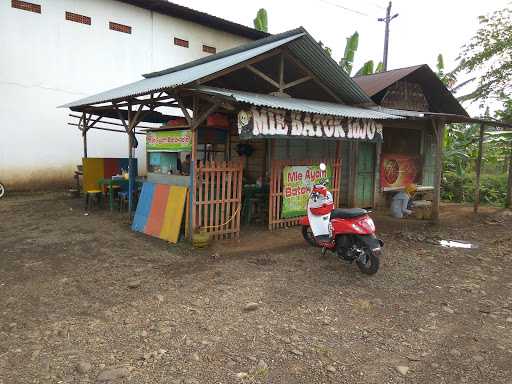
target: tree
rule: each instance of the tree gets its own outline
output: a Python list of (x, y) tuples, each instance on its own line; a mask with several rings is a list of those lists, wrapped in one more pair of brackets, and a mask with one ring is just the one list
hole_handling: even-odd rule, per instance
[(376, 67), (373, 60), (368, 60), (370, 61), (365, 62), (361, 68), (357, 71), (355, 76), (361, 76), (368, 75), (381, 72), (383, 71), (383, 63), (379, 62)]
[(332, 50), (330, 47), (323, 45), (325, 44), (321, 41), (318, 41), (318, 43), (321, 47), (328, 55), (332, 57)]
[(351, 74), (354, 60), (356, 51), (358, 50), (359, 35), (356, 30), (352, 35), (346, 38), (346, 42), (344, 54), (339, 63), (343, 70), (349, 74)]
[[(439, 78), (448, 89), (450, 92), (455, 93), (463, 87), (477, 78), (473, 77), (460, 83), (457, 83), (457, 72), (459, 69), (457, 68), (453, 71), (447, 73), (445, 72), (444, 59), (442, 54), (438, 54), (436, 66), (437, 71), (436, 73)], [(458, 98), (460, 102), (461, 101), (467, 100), (466, 96), (462, 96)]]
[(268, 24), (267, 11), (263, 8), (262, 8), (258, 10), (256, 17), (253, 21), (255, 29), (260, 30), (258, 31), (268, 32)]
[[(357, 52), (359, 39), (359, 35), (356, 30), (353, 34), (346, 39), (346, 44), (344, 54), (339, 63), (344, 71), (351, 75), (356, 52)], [(382, 72), (383, 68), (383, 64), (379, 62), (376, 67), (373, 60), (368, 60), (370, 61), (365, 62), (361, 68), (356, 72), (356, 76), (368, 75), (373, 73)]]
[(477, 89), (466, 97), (466, 99), (484, 99), (510, 94), (512, 75), (512, 9), (506, 8), (494, 12), (489, 17), (479, 16), (480, 26), (477, 32), (472, 38), (469, 43), (463, 46), (460, 57), (461, 63), (458, 70), (462, 71), (471, 72), (475, 70), (482, 70), (484, 73), (480, 79)]

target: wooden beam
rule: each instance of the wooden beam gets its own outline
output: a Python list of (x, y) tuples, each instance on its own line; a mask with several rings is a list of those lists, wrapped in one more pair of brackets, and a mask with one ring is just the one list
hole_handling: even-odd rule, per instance
[(220, 106), (221, 102), (217, 101), (201, 114), (201, 115), (194, 119), (191, 129), (194, 130), (213, 112)]
[(313, 79), (311, 76), (306, 76), (288, 83), (284, 84), (282, 88), (283, 90), (288, 88), (293, 87), (300, 84)]
[(259, 76), (266, 81), (275, 87), (279, 89), (280, 89), (280, 84), (264, 73), (258, 69), (249, 64), (247, 64), (246, 67), (248, 69), (252, 72)]
[(233, 72), (243, 68), (250, 64), (254, 64), (265, 60), (269, 58), (278, 55), (283, 51), (280, 47), (265, 53), (253, 58), (220, 71), (208, 76), (203, 77), (195, 82), (197, 84), (203, 84), (210, 81), (226, 75)]
[[(89, 129), (101, 130), (105, 131), (116, 132), (126, 134), (126, 131), (122, 130), (118, 130), (110, 128), (100, 127), (90, 127)], [(79, 127), (79, 125), (75, 123), (66, 123), (70, 126), (74, 126)], [(146, 133), (144, 132), (134, 132), (135, 134), (142, 135), (146, 135)], [(79, 129), (81, 129), (80, 127)]]
[(279, 60), (280, 58), (279, 67), (279, 92), (281, 92), (282, 93), (285, 88), (284, 87), (284, 56), (285, 55), (281, 54)]
[(432, 220), (435, 222), (439, 222), (440, 210), (440, 201), (441, 199), (440, 194), (441, 184), (443, 165), (443, 151), (444, 133), (445, 125), (444, 121), (432, 120), (434, 130), (436, 139), (435, 166), (434, 175), (434, 189), (433, 193), (432, 216)]
[(190, 115), (188, 111), (184, 105), (181, 99), (182, 98), (177, 97), (176, 99), (179, 106), (184, 116), (188, 123), (190, 127), (191, 126), (193, 125), (193, 119)]
[[(125, 127), (123, 126), (125, 125), (117, 123), (109, 121), (102, 120), (101, 123), (103, 124), (107, 124), (112, 125)], [(80, 118), (79, 124), (78, 125), (80, 126), (80, 130), (82, 130), (81, 123), (81, 117), (77, 115), (71, 114), (67, 115), (74, 118)], [(156, 127), (142, 126), (138, 126), (138, 128), (145, 129), (152, 129)], [(126, 133), (127, 132), (123, 131), (124, 132)], [(103, 115), (102, 117), (104, 117)]]
[(101, 120), (102, 116), (98, 116), (91, 124), (89, 124), (87, 129), (89, 129), (95, 126), (97, 122), (98, 123)]
[(312, 77), (316, 84), (318, 85), (326, 92), (335, 100), (340, 103), (345, 104), (336, 94), (326, 86), (306, 67), (287, 50), (285, 50), (284, 55), (298, 67), (307, 75)]

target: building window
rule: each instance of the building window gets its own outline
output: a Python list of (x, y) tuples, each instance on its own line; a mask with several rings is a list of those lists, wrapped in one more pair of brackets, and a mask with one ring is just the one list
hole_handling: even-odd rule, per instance
[(69, 21), (80, 23), (88, 25), (91, 25), (91, 18), (87, 16), (82, 15), (69, 12), (65, 12), (65, 19)]
[(37, 4), (30, 3), (25, 1), (16, 0), (12, 0), (11, 4), (12, 8), (16, 8), (22, 10), (28, 11), (41, 14), (41, 5)]
[(188, 48), (189, 46), (189, 41), (187, 40), (182, 39), (175, 37), (174, 40), (174, 44), (183, 47)]
[(215, 54), (216, 52), (216, 48), (211, 46), (205, 45), (203, 44), (202, 48), (203, 52), (209, 53), (211, 54)]
[(109, 22), (109, 29), (111, 30), (129, 34), (131, 34), (132, 30), (131, 26), (129, 26), (113, 22)]

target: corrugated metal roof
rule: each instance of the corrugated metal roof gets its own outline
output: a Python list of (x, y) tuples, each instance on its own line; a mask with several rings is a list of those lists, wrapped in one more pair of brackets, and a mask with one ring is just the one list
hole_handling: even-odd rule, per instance
[(411, 73), (424, 66), (423, 65), (410, 66), (412, 67), (401, 68), (373, 74), (369, 75), (357, 76), (353, 77), (353, 79), (365, 93), (371, 97), (386, 88), (405, 77)]
[(349, 104), (356, 104), (373, 103), (369, 97), (350, 77), (336, 62), (332, 57), (328, 55), (322, 47), (305, 31), (306, 35), (302, 38), (291, 42), (288, 46), (294, 55), (312, 72), (330, 89), (345, 102)]
[(299, 33), (274, 42), (256, 47), (248, 50), (242, 51), (235, 55), (223, 56), (215, 60), (212, 60), (174, 72), (163, 75), (148, 78), (94, 95), (60, 106), (66, 108), (70, 108), (101, 103), (123, 98), (143, 95), (168, 88), (172, 88), (191, 83), (201, 78), (220, 71), (269, 51), (297, 38), (301, 37), (304, 33)]
[(280, 41), (287, 38), (306, 33), (306, 31), (302, 28), (297, 28), (295, 29), (250, 42), (222, 51), (213, 55), (209, 55), (174, 67), (167, 68), (147, 74), (143, 74), (143, 77), (150, 78), (172, 73), (176, 72), (210, 62), (229, 56), (237, 55), (243, 52), (272, 43)]
[(220, 30), (253, 39), (263, 38), (269, 34), (225, 19), (181, 5), (164, 0), (118, 0), (118, 1), (163, 14), (194, 22)]
[(188, 88), (193, 91), (203, 93), (214, 96), (218, 96), (231, 99), (238, 102), (258, 106), (302, 112), (351, 118), (362, 118), (378, 120), (393, 119), (402, 119), (403, 117), (382, 112), (377, 110), (351, 106), (336, 103), (276, 96), (233, 90), (204, 86)]
[(441, 120), (447, 123), (470, 123), (483, 124), (487, 126), (491, 126), (507, 128), (512, 128), (512, 124), (490, 118), (471, 117), (467, 115), (462, 115), (447, 113), (425, 112), (402, 110), (387, 108), (378, 106), (376, 107), (370, 107), (372, 110), (407, 118), (427, 120), (434, 119)]
[(292, 54), (342, 100), (349, 104), (356, 104), (373, 103), (369, 97), (337, 64), (302, 27), (297, 29), (262, 39), (201, 59), (182, 65), (146, 75), (148, 78), (63, 105), (60, 107), (74, 108), (117, 100), (129, 97), (138, 96), (165, 89), (185, 85), (243, 62), (281, 46), (287, 44)]

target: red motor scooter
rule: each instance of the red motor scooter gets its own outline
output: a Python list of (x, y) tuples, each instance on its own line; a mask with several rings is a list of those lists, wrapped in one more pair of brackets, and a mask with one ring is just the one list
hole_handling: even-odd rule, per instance
[[(313, 185), (307, 205), (307, 217), (303, 217), (300, 222), (304, 239), (311, 245), (323, 248), (323, 254), (328, 250), (336, 253), (340, 259), (351, 262), (355, 261), (361, 272), (370, 275), (375, 274), (378, 270), (382, 253), (383, 241), (375, 237), (375, 226), (373, 220), (368, 216), (369, 211), (360, 208), (346, 209), (335, 209), (331, 193), (325, 188), (328, 180), (324, 179), (320, 184)], [(326, 171), (326, 165), (322, 163), (320, 167), (321, 171)]]

